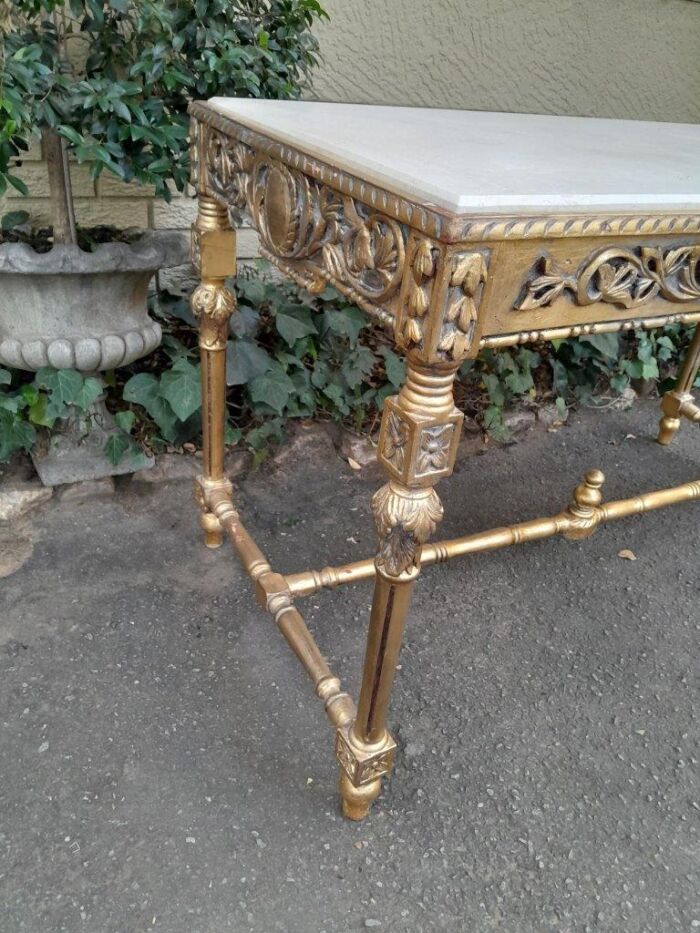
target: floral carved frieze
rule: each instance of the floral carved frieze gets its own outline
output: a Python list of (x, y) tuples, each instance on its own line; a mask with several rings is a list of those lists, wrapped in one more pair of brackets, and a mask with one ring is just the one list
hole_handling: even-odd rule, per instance
[(230, 207), (247, 212), (260, 236), (264, 251), (274, 260), (287, 267), (296, 265), (303, 269), (304, 283), (322, 289), (327, 281), (360, 302), (376, 307), (386, 304), (399, 292), (404, 266), (406, 233), (402, 225), (359, 201), (318, 182), (298, 169), (290, 167), (214, 129), (207, 128), (203, 148), (206, 183), (213, 193), (224, 199)]
[(526, 284), (514, 309), (525, 311), (548, 307), (564, 294), (571, 295), (575, 303), (581, 306), (604, 302), (625, 308), (639, 307), (658, 297), (674, 303), (700, 300), (700, 246), (692, 245), (665, 249), (654, 247), (627, 248), (613, 247), (599, 251), (586, 259), (572, 275), (563, 274), (550, 257), (544, 257), (538, 262), (535, 274)]

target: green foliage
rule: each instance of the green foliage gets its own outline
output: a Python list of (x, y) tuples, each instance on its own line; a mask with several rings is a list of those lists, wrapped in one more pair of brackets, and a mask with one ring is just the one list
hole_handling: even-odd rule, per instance
[[(330, 288), (314, 298), (259, 274), (237, 279), (238, 310), (232, 319), (227, 358), (227, 443), (242, 442), (255, 453), (257, 463), (265, 457), (270, 446), (282, 440), (289, 420), (304, 418), (332, 419), (362, 431), (375, 429), (384, 398), (400, 389), (406, 371), (403, 361), (392, 349), (390, 337), (370, 324), (370, 319)], [(554, 402), (563, 417), (569, 404), (600, 404), (629, 388), (666, 390), (688, 339), (688, 330), (677, 325), (662, 330), (621, 335), (598, 335), (530, 348), (486, 352), (462, 366), (456, 392), (459, 405), (495, 440), (506, 442), (511, 438), (503, 417), (504, 410)], [(152, 310), (161, 317), (165, 335), (159, 352), (108, 377), (107, 400), (121, 431), (110, 438), (105, 454), (115, 463), (140, 445), (154, 451), (201, 443), (201, 393), (196, 331), (186, 300), (162, 294)], [(87, 408), (100, 392), (100, 382), (71, 371), (42, 370), (29, 382), (29, 375), (0, 369), (0, 459), (6, 459), (14, 450), (31, 448), (39, 428), (52, 430), (57, 420)]]
[[(0, 2), (0, 196), (9, 185), (25, 194), (27, 189), (12, 167), (43, 127), (55, 128), (66, 140), (78, 161), (91, 161), (95, 177), (106, 169), (127, 182), (134, 179), (154, 186), (157, 194), (168, 198), (171, 184), (183, 191), (188, 177), (187, 106), (191, 100), (219, 95), (283, 98), (298, 97), (317, 61), (318, 48), (310, 26), (325, 14), (317, 0), (131, 0), (31, 0), (12, 0), (10, 9)], [(81, 73), (75, 73), (72, 64), (76, 57), (85, 59)]]
[(0, 462), (6, 460), (17, 450), (30, 450), (37, 439), (37, 428), (52, 429), (58, 421), (72, 417), (75, 413), (86, 412), (103, 391), (102, 384), (96, 379), (71, 370), (57, 370), (45, 368), (38, 371), (32, 379), (28, 378), (29, 374), (18, 371), (11, 372), (0, 368)]

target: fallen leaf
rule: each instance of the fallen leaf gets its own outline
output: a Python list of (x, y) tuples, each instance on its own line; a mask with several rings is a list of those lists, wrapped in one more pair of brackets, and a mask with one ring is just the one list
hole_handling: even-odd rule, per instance
[(353, 470), (358, 471), (362, 469), (361, 465), (357, 461), (350, 457), (349, 456), (347, 461), (349, 465)]
[(626, 560), (633, 561), (637, 560), (636, 556), (634, 552), (628, 549), (623, 549), (618, 552), (618, 557)]

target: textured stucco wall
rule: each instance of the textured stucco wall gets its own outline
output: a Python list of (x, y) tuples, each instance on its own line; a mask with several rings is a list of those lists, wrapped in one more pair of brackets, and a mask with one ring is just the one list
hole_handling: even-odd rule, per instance
[(325, 61), (314, 83), (314, 97), (330, 100), (453, 107), (471, 109), (547, 113), (700, 123), (700, 3), (683, 0), (383, 0), (322, 0), (332, 20), (316, 29)]

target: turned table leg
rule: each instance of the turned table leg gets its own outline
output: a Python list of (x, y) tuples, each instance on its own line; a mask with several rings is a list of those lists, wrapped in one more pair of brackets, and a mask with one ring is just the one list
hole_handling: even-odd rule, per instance
[(420, 569), (420, 549), (442, 519), (442, 507), (433, 485), (452, 472), (463, 416), (455, 407), (452, 389), (457, 363), (427, 365), (409, 356), (407, 379), (398, 396), (386, 400), (377, 455), (391, 478), (373, 497), (372, 508), (379, 536), (375, 585), (356, 721), (338, 730), (336, 750), (341, 767), (340, 789), (344, 816), (356, 820), (364, 818), (381, 789), (381, 777), (391, 772), (396, 746), (385, 726), (389, 699), (414, 583)]
[(223, 532), (219, 520), (204, 504), (201, 490), (214, 486), (229, 486), (224, 474), (224, 438), (226, 414), (226, 352), (229, 319), (235, 308), (235, 296), (225, 285), (225, 278), (235, 274), (235, 232), (231, 229), (226, 208), (208, 196), (200, 195), (198, 202), (198, 216), (193, 228), (193, 260), (199, 268), (201, 283), (194, 291), (191, 301), (192, 310), (199, 323), (199, 341), (201, 364), (202, 399), (203, 474), (194, 488), (202, 511), (201, 520), (206, 545), (211, 548), (219, 547), (223, 541)]
[(680, 427), (682, 416), (696, 422), (700, 422), (700, 408), (695, 404), (691, 391), (700, 366), (700, 325), (696, 325), (695, 332), (689, 349), (684, 360), (678, 380), (675, 388), (664, 395), (661, 406), (663, 414), (657, 439), (660, 444), (665, 445), (669, 444)]

